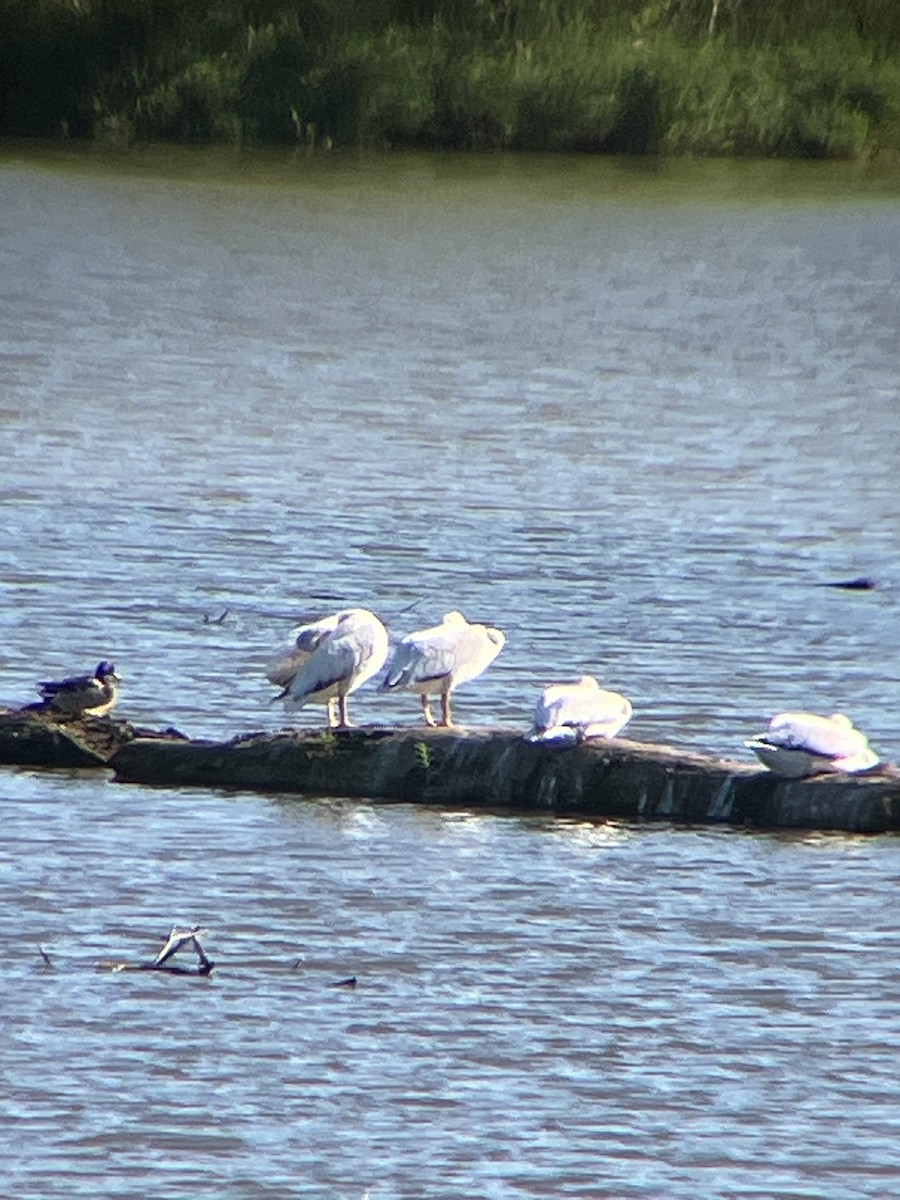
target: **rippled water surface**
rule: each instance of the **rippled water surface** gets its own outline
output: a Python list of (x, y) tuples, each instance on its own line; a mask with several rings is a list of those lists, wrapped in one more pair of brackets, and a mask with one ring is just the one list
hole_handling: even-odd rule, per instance
[[(847, 168), (434, 158), (270, 160), (6, 152), (0, 166), (0, 701), (26, 702), (37, 680), (113, 658), (126, 680), (122, 714), (214, 737), (282, 724), (261, 669), (301, 613), (364, 603), (402, 634), (455, 607), (507, 631), (502, 657), (456, 700), (460, 721), (525, 726), (539, 686), (590, 670), (633, 698), (632, 736), (733, 754), (777, 707), (848, 711), (889, 759), (899, 754), (897, 653), (900, 235), (897, 180)], [(393, 1197), (886, 1197), (898, 1178), (896, 841), (604, 826), (387, 806), (119, 787), (90, 775), (6, 771), (0, 778), (5, 1123), (0, 1134), (0, 1189), (19, 1196), (183, 1194), (388, 1200)], [(97, 959), (149, 958), (173, 920), (204, 922), (217, 971), (211, 981), (95, 971)], [(414, 722), (418, 704), (364, 690), (354, 697), (357, 719)], [(875, 591), (845, 592), (816, 585), (863, 574), (879, 581)]]

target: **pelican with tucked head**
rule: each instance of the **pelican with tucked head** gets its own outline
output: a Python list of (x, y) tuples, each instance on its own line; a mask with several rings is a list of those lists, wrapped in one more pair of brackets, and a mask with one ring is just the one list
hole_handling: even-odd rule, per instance
[(368, 610), (356, 608), (344, 610), (305, 628), (312, 630), (301, 647), (298, 633), (298, 650), (308, 654), (281, 693), (287, 711), (297, 711), (309, 702), (321, 702), (327, 706), (329, 728), (334, 726), (333, 701), (337, 700), (338, 712), (337, 728), (348, 728), (347, 697), (380, 670), (386, 660), (388, 651), (388, 633), (382, 622)]
[(266, 668), (266, 677), (270, 683), (282, 688), (288, 687), (300, 668), (306, 663), (320, 643), (331, 634), (349, 610), (344, 610), (314, 621), (296, 626), (291, 632), (291, 641), (289, 649), (270, 662)]
[(452, 611), (445, 615), (440, 625), (406, 635), (398, 643), (385, 678), (380, 687), (384, 691), (410, 691), (420, 694), (425, 721), (430, 726), (436, 726), (429, 703), (429, 695), (439, 694), (441, 701), (441, 726), (452, 727), (450, 694), (456, 687), (481, 675), (500, 652), (505, 642), (505, 635), (500, 630), (469, 622), (460, 612)]
[(804, 712), (782, 712), (773, 717), (767, 730), (744, 742), (773, 773), (786, 777), (798, 778), (830, 771), (853, 773), (870, 769), (878, 764), (880, 758), (870, 747), (866, 735), (854, 727), (849, 718), (839, 713), (826, 717)]
[(615, 737), (631, 718), (633, 710), (630, 701), (618, 693), (602, 689), (596, 679), (590, 676), (581, 676), (575, 683), (555, 684), (544, 689), (536, 706), (533, 731), (527, 737), (532, 741), (568, 740), (575, 741), (596, 737), (609, 738)]
[[(266, 677), (268, 681), (282, 690), (271, 702), (285, 698), (295, 677), (321, 643), (334, 632), (341, 620), (351, 610), (343, 610), (317, 620), (296, 626), (292, 631), (290, 647), (269, 663), (266, 669)], [(330, 727), (336, 723), (335, 698), (328, 700), (328, 722)]]
[(117, 703), (120, 677), (116, 674), (114, 664), (105, 660), (99, 663), (93, 675), (71, 676), (60, 681), (46, 681), (38, 683), (38, 690), (48, 711), (63, 718), (76, 719), (85, 716), (102, 716), (110, 712)]

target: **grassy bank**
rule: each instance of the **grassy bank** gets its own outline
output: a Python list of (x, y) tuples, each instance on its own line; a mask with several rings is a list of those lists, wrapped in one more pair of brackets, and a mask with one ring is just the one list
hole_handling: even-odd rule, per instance
[(521, 3), (478, 0), (442, 7), (411, 0), (353, 5), (336, 0), (299, 4), (154, 0), (5, 0), (6, 36), (0, 42), (0, 136), (60, 136), (198, 142), (296, 143), (604, 152), (858, 157), (883, 148), (900, 150), (900, 19), (874, 0), (812, 0), (790, 6), (791, 20), (752, 0), (660, 0), (580, 5), (564, 0)]

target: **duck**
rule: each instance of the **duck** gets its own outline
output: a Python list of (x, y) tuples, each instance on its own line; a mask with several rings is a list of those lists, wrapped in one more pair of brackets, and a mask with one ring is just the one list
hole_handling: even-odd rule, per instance
[(60, 681), (42, 681), (37, 686), (46, 710), (69, 719), (75, 719), (85, 716), (102, 716), (108, 714), (118, 702), (118, 686), (121, 681), (113, 663), (103, 659), (98, 665), (93, 674), (68, 677)]
[(841, 713), (824, 716), (806, 712), (780, 712), (772, 718), (767, 729), (744, 743), (771, 772), (787, 778), (800, 778), (829, 771), (852, 773), (868, 770), (878, 765), (879, 757), (870, 746), (866, 735), (854, 726), (849, 718)]
[[(311, 701), (326, 704), (328, 728), (350, 728), (347, 697), (383, 668), (388, 655), (389, 639), (386, 627), (374, 613), (362, 608), (344, 609), (298, 630), (293, 656), (302, 660), (277, 699), (283, 699), (285, 708), (289, 712), (298, 711)], [(289, 670), (284, 659), (283, 663), (285, 674)], [(337, 704), (337, 718), (334, 712), (335, 700)]]
[(429, 695), (439, 695), (441, 704), (441, 727), (452, 728), (451, 694), (459, 686), (480, 676), (495, 659), (505, 644), (505, 636), (499, 629), (468, 621), (462, 613), (454, 610), (446, 613), (441, 624), (406, 635), (398, 642), (380, 690), (387, 692), (410, 691), (420, 695), (424, 720), (429, 727), (437, 727), (430, 705)]
[(614, 738), (631, 718), (633, 711), (632, 702), (618, 693), (602, 689), (597, 679), (584, 674), (573, 683), (552, 684), (543, 690), (537, 703), (532, 732), (526, 736), (529, 741), (580, 741), (587, 738)]

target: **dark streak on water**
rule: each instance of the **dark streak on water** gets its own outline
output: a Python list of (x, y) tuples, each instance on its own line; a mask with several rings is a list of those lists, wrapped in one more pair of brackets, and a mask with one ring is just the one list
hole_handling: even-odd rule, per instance
[[(496, 666), (457, 700), (461, 720), (523, 724), (541, 683), (595, 669), (635, 700), (634, 735), (732, 753), (776, 706), (848, 710), (889, 758), (897, 756), (896, 467), (900, 442), (896, 355), (900, 222), (892, 183), (815, 170), (724, 165), (639, 173), (626, 164), (417, 158), (277, 164), (236, 177), (201, 155), (159, 177), (159, 160), (69, 161), (64, 171), (19, 154), (0, 168), (0, 589), (0, 695), (24, 702), (36, 680), (112, 657), (126, 677), (125, 715), (215, 736), (281, 725), (260, 670), (296, 614), (353, 602), (376, 606), (399, 634), (455, 607), (504, 627), (510, 640)], [(0, 1136), (0, 1191), (21, 1197), (178, 1195), (390, 1200), (394, 1197), (797, 1197), (833, 1200), (891, 1195), (898, 1175), (896, 840), (757, 836), (424, 811), (331, 799), (292, 800), (118, 787), (88, 774), (4, 773), (2, 867), (4, 1132)], [(96, 960), (149, 957), (174, 920), (208, 924), (212, 980), (100, 974)], [(359, 718), (414, 721), (418, 704), (358, 695)], [(880, 586), (856, 592), (814, 585), (866, 576)]]

